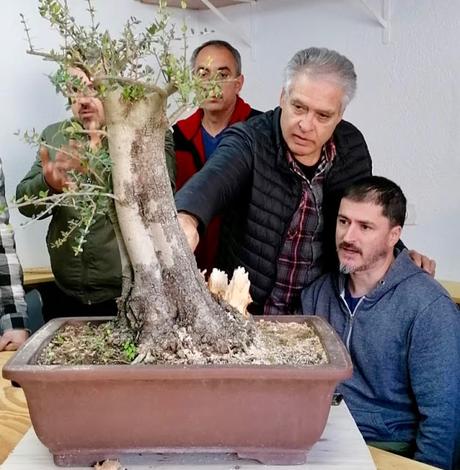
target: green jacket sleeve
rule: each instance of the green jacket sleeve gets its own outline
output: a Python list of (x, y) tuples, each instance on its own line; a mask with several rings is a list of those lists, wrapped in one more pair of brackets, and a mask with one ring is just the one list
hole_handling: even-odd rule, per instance
[[(25, 196), (34, 197), (38, 197), (41, 192), (47, 191), (52, 192), (46, 183), (44, 179), (42, 167), (38, 151), (36, 158), (30, 170), (20, 182), (16, 189), (16, 200)], [(61, 130), (67, 121), (49, 125), (42, 133), (40, 140), (51, 146), (49, 149), (50, 158), (54, 160), (56, 153), (56, 149), (68, 142), (62, 133)], [(21, 214), (28, 217), (35, 217), (41, 214), (45, 208), (44, 206), (29, 204), (31, 205), (23, 206), (18, 208)]]
[[(26, 196), (32, 197), (34, 196), (38, 196), (41, 191), (45, 191), (49, 189), (44, 179), (40, 159), (37, 157), (30, 170), (17, 186), (16, 191), (16, 198), (17, 200)], [(30, 204), (31, 205), (21, 206), (18, 208), (21, 214), (28, 217), (38, 216), (43, 210), (43, 206), (41, 206)]]

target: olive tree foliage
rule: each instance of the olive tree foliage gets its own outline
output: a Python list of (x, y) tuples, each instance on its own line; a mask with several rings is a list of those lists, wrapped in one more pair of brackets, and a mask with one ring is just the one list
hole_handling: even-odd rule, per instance
[[(144, 27), (133, 17), (128, 19), (119, 37), (115, 39), (99, 25), (92, 0), (86, 0), (90, 26), (78, 25), (65, 0), (38, 0), (39, 13), (60, 35), (62, 42), (58, 49), (45, 52), (36, 49), (32, 43), (26, 21), (22, 18), (29, 44), (29, 53), (56, 62), (59, 70), (50, 78), (58, 91), (71, 99), (76, 93), (96, 95), (103, 102), (106, 121), (105, 127), (99, 130), (102, 140), (97, 148), (88, 146), (87, 131), (75, 120), (64, 130), (69, 138), (77, 142), (81, 169), (70, 173), (71, 185), (61, 194), (42, 193), (37, 197), (17, 202), (21, 204), (40, 204), (44, 213), (51, 212), (56, 205), (69, 205), (76, 209), (78, 217), (73, 219), (57, 244), (73, 242), (77, 256), (82, 250), (96, 213), (109, 213), (117, 237), (122, 264), (122, 295), (118, 303), (120, 317), (135, 331), (138, 341), (138, 361), (146, 362), (163, 361), (175, 353), (201, 362), (217, 353), (233, 353), (246, 349), (254, 334), (252, 323), (224, 302), (218, 301), (210, 294), (179, 225), (165, 162), (164, 148), (165, 132), (169, 125), (167, 114), (168, 100), (174, 93), (180, 108), (190, 101), (199, 102), (211, 91), (218, 92), (219, 83), (211, 81), (204, 86), (190, 71), (186, 54), (187, 26), (183, 24), (178, 35), (169, 21), (166, 1), (160, 1), (158, 12), (150, 25)], [(92, 80), (90, 88), (68, 72), (72, 66), (83, 70)], [(172, 53), (172, 44), (181, 40), (183, 53), (179, 56)], [(36, 135), (25, 135), (30, 141), (36, 140)]]

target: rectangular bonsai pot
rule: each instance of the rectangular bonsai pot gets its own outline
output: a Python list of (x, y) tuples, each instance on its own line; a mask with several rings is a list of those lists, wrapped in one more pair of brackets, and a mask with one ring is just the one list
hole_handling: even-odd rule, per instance
[(311, 316), (264, 317), (268, 320), (309, 322), (315, 329), (328, 355), (329, 364), (316, 366), (193, 366), (126, 365), (98, 366), (42, 366), (34, 364), (39, 352), (61, 326), (67, 322), (100, 321), (108, 318), (67, 318), (52, 320), (29, 339), (4, 367), (3, 377), (21, 384), (26, 396), (32, 422), (38, 437), (54, 456), (54, 462), (60, 466), (83, 466), (109, 458), (127, 459), (132, 454), (204, 452), (236, 452), (241, 458), (252, 458), (266, 464), (305, 464), (308, 451), (321, 436), (328, 417), (333, 392), (337, 384), (352, 375), (352, 365), (347, 351), (331, 327), (322, 318)]

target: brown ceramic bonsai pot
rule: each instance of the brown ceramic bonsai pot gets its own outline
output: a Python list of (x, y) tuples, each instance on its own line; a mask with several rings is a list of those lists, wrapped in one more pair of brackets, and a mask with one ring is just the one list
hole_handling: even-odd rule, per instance
[(314, 326), (328, 354), (329, 363), (325, 365), (300, 367), (278, 366), (186, 366), (124, 365), (102, 366), (42, 366), (33, 364), (41, 349), (65, 322), (96, 320), (85, 318), (52, 320), (33, 335), (4, 367), (2, 376), (20, 384), (26, 396), (32, 422), (39, 440), (53, 453), (55, 463), (60, 466), (93, 465), (96, 461), (119, 457), (123, 462), (132, 455), (166, 452), (236, 452), (241, 458), (252, 458), (266, 464), (300, 464), (306, 462), (307, 452), (321, 436), (328, 417), (333, 393), (337, 383), (352, 376), (352, 365), (347, 351), (331, 327), (319, 317), (300, 316), (265, 317), (269, 320), (292, 321), (308, 321)]

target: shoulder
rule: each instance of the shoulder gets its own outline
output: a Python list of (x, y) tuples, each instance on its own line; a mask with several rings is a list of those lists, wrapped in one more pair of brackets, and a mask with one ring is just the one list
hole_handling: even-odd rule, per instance
[(275, 111), (269, 111), (255, 116), (247, 121), (238, 122), (229, 127), (224, 131), (222, 140), (218, 148), (225, 145), (233, 147), (238, 147), (248, 152), (259, 160), (266, 160), (267, 156), (272, 155), (278, 151), (281, 145), (280, 138), (280, 132), (277, 131), (279, 124), (275, 116)]
[[(413, 277), (412, 282), (408, 281), (397, 293), (403, 308), (407, 301), (404, 311), (406, 315), (412, 312), (413, 316), (411, 335), (429, 339), (429, 341), (438, 341), (441, 348), (447, 349), (449, 344), (455, 344), (460, 355), (459, 341), (460, 333), (460, 311), (443, 287), (428, 274), (423, 272)], [(422, 344), (423, 347), (427, 346)]]
[(250, 115), (249, 113), (248, 119), (250, 119), (261, 114), (263, 114), (263, 112), (259, 110), (251, 108)]
[(423, 310), (424, 308), (436, 303), (439, 302), (451, 304), (454, 309), (457, 309), (449, 294), (432, 276), (420, 269), (420, 271), (405, 282), (401, 283), (399, 287), (400, 295), (413, 300), (419, 304), (419, 310)]
[(367, 144), (363, 135), (359, 129), (349, 122), (342, 120), (337, 126), (333, 134), (333, 138), (339, 153), (346, 154), (353, 153), (359, 151), (365, 155), (369, 155)]
[(336, 178), (338, 182), (346, 185), (359, 178), (371, 174), (372, 170), (372, 163), (367, 144), (361, 132), (352, 124), (346, 121), (342, 120), (337, 126), (334, 132), (333, 137), (337, 152), (333, 167), (336, 173)]
[(328, 273), (323, 275), (304, 288), (301, 295), (302, 306), (303, 312), (316, 313), (319, 305), (323, 303), (325, 299), (329, 299), (329, 301), (336, 298), (336, 294), (338, 290), (338, 280), (336, 275), (332, 273)]
[(190, 140), (196, 133), (200, 127), (203, 115), (202, 109), (198, 108), (191, 115), (186, 118), (177, 121), (172, 127), (173, 131), (174, 139), (181, 139)]
[[(438, 311), (438, 306), (442, 304), (444, 309), (452, 310), (454, 312), (458, 312), (460, 319), (460, 313), (451, 298), (448, 292), (430, 275), (414, 264), (410, 258), (406, 248), (397, 257), (394, 266), (395, 285), (393, 291), (392, 296), (396, 296), (398, 303), (402, 304), (408, 311), (412, 310), (416, 316), (429, 311), (437, 315), (442, 312)], [(390, 282), (392, 276), (390, 273)]]
[(356, 126), (349, 122), (345, 120), (341, 120), (337, 126), (334, 132), (334, 136), (339, 136), (343, 137), (364, 139), (363, 135), (359, 129)]
[(47, 126), (42, 132), (42, 138), (43, 138), (47, 141), (54, 140), (57, 135), (62, 136), (64, 130), (71, 122), (71, 120), (63, 120), (65, 121), (61, 121), (53, 123)]
[(238, 96), (236, 101), (234, 110), (229, 122), (229, 125), (232, 125), (238, 122), (245, 121), (256, 115), (261, 114), (261, 112), (252, 108), (252, 107), (239, 96)]
[(267, 112), (258, 114), (250, 118), (249, 120), (237, 123), (228, 128), (225, 133), (232, 133), (232, 131), (249, 136), (254, 139), (265, 139), (267, 134), (272, 134), (279, 124), (279, 116), (278, 119), (276, 110), (272, 110)]

